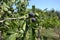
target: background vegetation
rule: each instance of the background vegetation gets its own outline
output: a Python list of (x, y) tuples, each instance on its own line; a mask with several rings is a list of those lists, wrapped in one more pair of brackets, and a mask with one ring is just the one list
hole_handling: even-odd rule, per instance
[[(36, 8), (34, 7), (36, 6), (32, 5), (32, 9), (27, 9), (27, 6), (29, 3), (28, 4), (29, 0), (0, 0), (0, 40), (60, 40), (60, 12), (58, 11), (53, 10), (55, 9), (49, 10), (45, 9), (43, 10)], [(15, 5), (16, 8), (12, 7)]]

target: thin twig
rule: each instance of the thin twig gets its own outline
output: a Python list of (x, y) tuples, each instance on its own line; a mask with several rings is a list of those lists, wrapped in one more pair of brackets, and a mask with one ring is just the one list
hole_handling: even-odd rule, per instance
[(20, 19), (18, 20), (22, 19), (25, 19), (25, 17), (23, 18), (24, 17), (19, 17), (17, 18), (5, 18), (5, 19), (0, 21), (1, 23), (5, 21), (6, 20), (15, 20)]
[(0, 40), (4, 40), (2, 38), (2, 31), (0, 31)]

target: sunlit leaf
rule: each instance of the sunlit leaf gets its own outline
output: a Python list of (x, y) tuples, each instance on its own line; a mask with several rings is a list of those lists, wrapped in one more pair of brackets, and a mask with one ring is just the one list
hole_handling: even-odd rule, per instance
[(9, 38), (6, 39), (8, 40), (16, 40), (17, 34), (18, 33), (15, 33), (11, 35), (10, 34)]

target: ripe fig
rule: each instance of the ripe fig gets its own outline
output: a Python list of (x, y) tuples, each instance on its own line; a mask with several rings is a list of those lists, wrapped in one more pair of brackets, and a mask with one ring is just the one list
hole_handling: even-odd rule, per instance
[(29, 15), (29, 17), (34, 17), (35, 16), (34, 13), (30, 12)]
[(36, 18), (32, 18), (32, 22), (36, 22)]

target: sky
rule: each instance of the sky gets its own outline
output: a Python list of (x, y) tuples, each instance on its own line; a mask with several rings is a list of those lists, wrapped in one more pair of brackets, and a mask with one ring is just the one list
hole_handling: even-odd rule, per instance
[(29, 6), (28, 4), (27, 8), (32, 8), (32, 5), (35, 5), (35, 7), (43, 10), (43, 9), (48, 8), (48, 10), (52, 9), (53, 8), (56, 10), (60, 10), (60, 0), (30, 0), (29, 2)]

